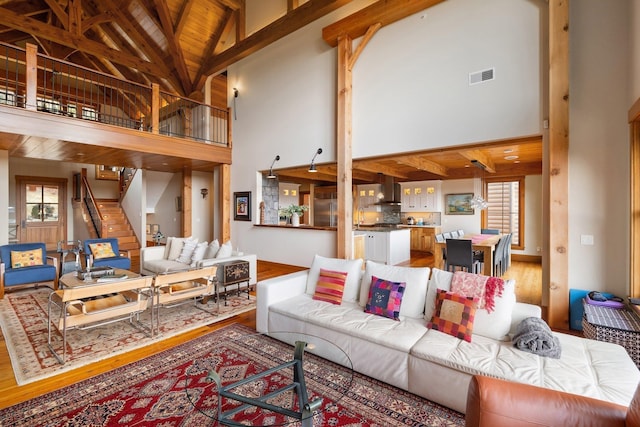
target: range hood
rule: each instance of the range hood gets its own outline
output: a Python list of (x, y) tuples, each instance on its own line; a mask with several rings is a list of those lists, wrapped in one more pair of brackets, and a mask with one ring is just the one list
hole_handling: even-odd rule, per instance
[(385, 176), (382, 185), (382, 190), (383, 198), (376, 203), (376, 205), (386, 205), (397, 206), (401, 205), (401, 187), (399, 183), (395, 183), (394, 177), (390, 176)]

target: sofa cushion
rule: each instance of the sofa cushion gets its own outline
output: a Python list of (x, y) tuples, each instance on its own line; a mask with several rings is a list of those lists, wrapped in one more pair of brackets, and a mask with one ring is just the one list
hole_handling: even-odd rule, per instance
[(365, 306), (365, 312), (382, 316), (395, 320), (399, 320), (400, 308), (404, 294), (405, 286), (405, 282), (393, 282), (372, 276), (368, 300)]
[(110, 242), (103, 242), (99, 243), (93, 243), (89, 244), (90, 249), (94, 259), (98, 259), (109, 258), (115, 257), (116, 255), (113, 250), (112, 246)]
[[(175, 260), (184, 264), (190, 264), (192, 256), (198, 242), (198, 238), (189, 238), (185, 240), (179, 256)], [(169, 258), (172, 260), (174, 258)]]
[(10, 256), (11, 260), (11, 268), (19, 268), (23, 267), (32, 266), (43, 265), (43, 253), (42, 249), (32, 249), (34, 250), (20, 251), (12, 251)]
[(193, 252), (191, 259), (191, 267), (195, 267), (197, 262), (202, 260), (208, 247), (208, 243), (209, 242), (205, 241), (197, 244)]
[(410, 267), (391, 266), (384, 264), (371, 261), (367, 261), (365, 270), (362, 280), (360, 294), (360, 304), (363, 308), (368, 301), (370, 284), (373, 276), (395, 282), (405, 282), (405, 287), (404, 296), (402, 304), (400, 308), (400, 315), (415, 318), (422, 318), (423, 316), (428, 285), (430, 269), (426, 267), (422, 268)]
[(155, 274), (160, 274), (170, 272), (180, 271), (184, 270), (189, 269), (190, 265), (173, 260), (147, 260), (144, 265), (144, 269), (151, 272)]
[(342, 297), (347, 276), (347, 273), (321, 269), (313, 298), (313, 299), (339, 305), (342, 301)]
[(323, 257), (319, 255), (315, 255), (307, 277), (306, 292), (310, 296), (314, 294), (321, 268), (334, 271), (341, 271), (347, 273), (347, 278), (345, 282), (345, 287), (342, 300), (344, 302), (353, 302), (357, 301), (359, 288), (362, 265), (362, 259), (350, 260)]
[[(473, 331), (473, 335), (480, 335), (499, 340), (507, 340), (509, 331), (511, 327), (512, 312), (516, 303), (515, 292), (515, 280), (506, 280), (504, 283), (504, 289), (501, 296), (496, 296), (494, 300), (495, 305), (494, 310), (489, 314), (486, 309), (476, 309)], [(430, 321), (434, 314), (435, 310), (436, 295), (438, 289), (449, 291), (453, 273), (434, 268), (431, 273), (425, 304), (424, 316), (425, 320)]]
[(220, 246), (220, 248), (216, 254), (215, 258), (227, 258), (232, 256), (233, 252), (232, 245), (230, 241), (226, 242)]
[(211, 259), (215, 258), (220, 248), (220, 246), (219, 241), (216, 239), (210, 243), (207, 247), (203, 257), (203, 259)]
[(468, 342), (471, 342), (471, 340), (476, 309), (478, 303), (477, 298), (464, 296), (442, 290), (438, 290), (436, 300), (436, 311), (430, 322), (429, 321), (426, 328), (437, 330)]

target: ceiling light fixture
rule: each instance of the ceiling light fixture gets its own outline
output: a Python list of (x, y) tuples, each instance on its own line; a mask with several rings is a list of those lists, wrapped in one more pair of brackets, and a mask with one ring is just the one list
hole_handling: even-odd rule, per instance
[(268, 179), (274, 179), (277, 177), (273, 172), (273, 167), (275, 163), (275, 162), (280, 160), (280, 156), (278, 155), (276, 155), (271, 165), (269, 170), (269, 174), (267, 176)]
[(474, 197), (470, 200), (470, 204), (474, 209), (478, 209), (482, 210), (488, 208), (488, 203), (483, 196), (484, 190), (484, 173), (487, 166), (477, 160), (471, 160), (471, 163), (476, 167), (482, 170), (482, 175), (479, 184), (479, 188), (474, 188)]
[(315, 164), (315, 157), (323, 152), (321, 148), (318, 148), (316, 152), (312, 158), (310, 166), (308, 170), (308, 172), (312, 173), (316, 173), (317, 171)]

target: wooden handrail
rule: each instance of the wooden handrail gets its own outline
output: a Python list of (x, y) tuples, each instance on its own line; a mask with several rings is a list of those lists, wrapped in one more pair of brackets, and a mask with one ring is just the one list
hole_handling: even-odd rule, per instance
[(98, 237), (102, 238), (105, 234), (104, 226), (102, 222), (102, 216), (98, 204), (97, 204), (89, 184), (86, 174), (87, 170), (83, 167), (82, 172), (82, 199), (88, 211), (92, 223)]

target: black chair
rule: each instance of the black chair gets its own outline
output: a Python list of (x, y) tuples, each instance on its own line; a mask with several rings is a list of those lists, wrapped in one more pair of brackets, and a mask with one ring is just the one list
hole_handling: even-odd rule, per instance
[(446, 239), (446, 251), (447, 255), (446, 266), (446, 271), (455, 271), (458, 267), (469, 272), (479, 274), (481, 273), (481, 262), (473, 257), (472, 241), (467, 239)]
[(482, 228), (481, 230), (481, 234), (491, 234), (496, 235), (500, 234), (500, 230), (498, 229)]

